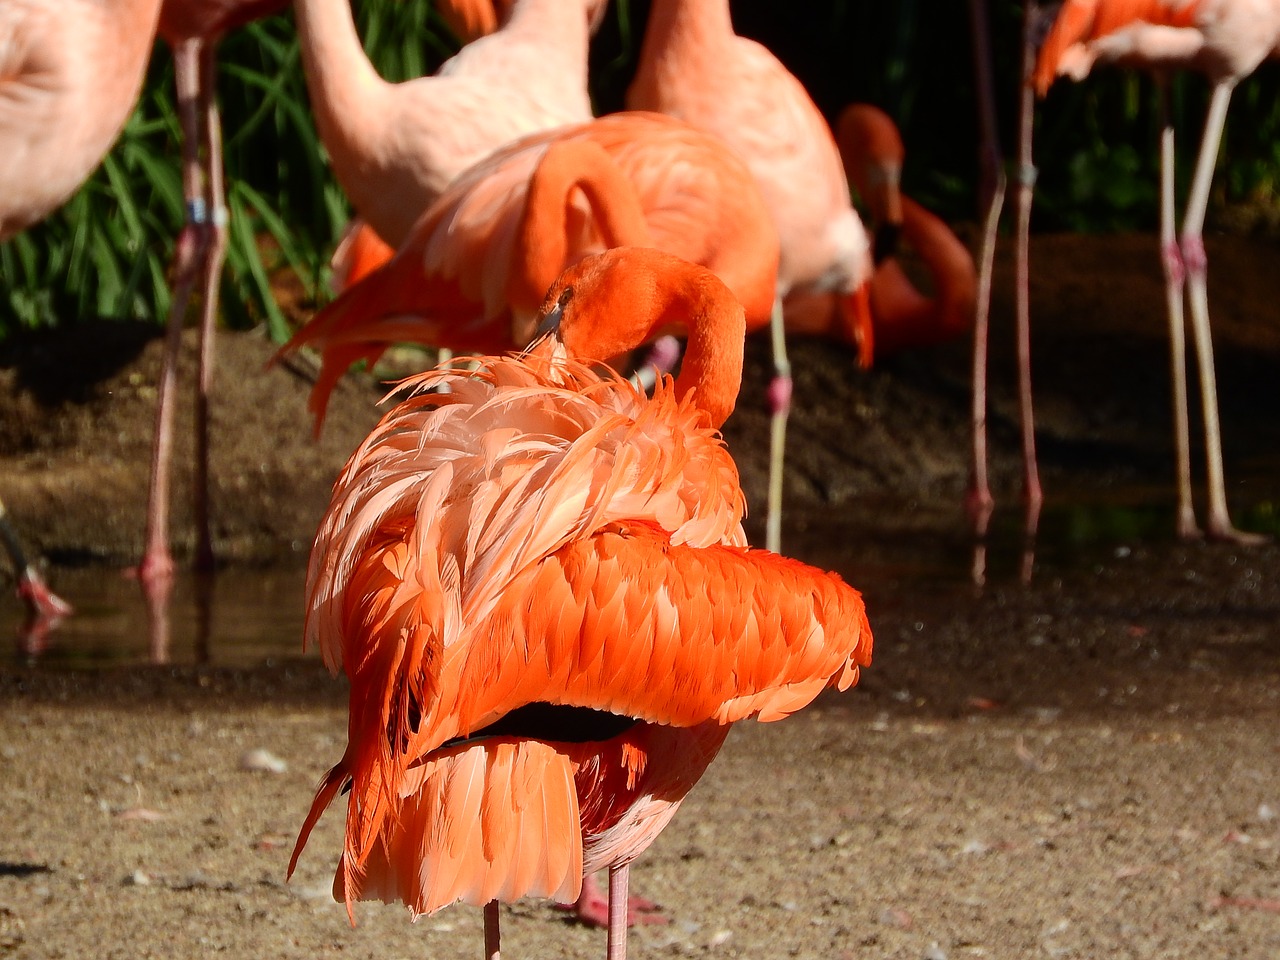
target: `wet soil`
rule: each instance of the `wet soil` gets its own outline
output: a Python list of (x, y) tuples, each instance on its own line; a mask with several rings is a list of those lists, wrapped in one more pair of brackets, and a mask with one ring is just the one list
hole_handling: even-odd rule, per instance
[[(975, 557), (960, 504), (967, 474), (968, 345), (894, 358), (864, 374), (838, 346), (799, 344), (785, 547), (839, 571), (865, 591), (876, 639), (875, 662), (858, 687), (778, 724), (741, 724), (672, 825), (632, 870), (635, 888), (665, 904), (669, 924), (633, 930), (636, 956), (1276, 958), (1280, 948), (1280, 550), (1173, 541), (1167, 354), (1153, 238), (1041, 237), (1033, 250), (1038, 435), (1049, 508), (1028, 584), (1018, 528), (1018, 455), (1007, 261), (1001, 260), (993, 334), (991, 429), (997, 528), (982, 560), (985, 586), (970, 581)], [(307, 654), (273, 652), (251, 666), (222, 666), (219, 643), (245, 613), (218, 618), (203, 665), (74, 669), (15, 658), (0, 669), (0, 952), (23, 957), (477, 956), (482, 948), (479, 911), (456, 906), (410, 926), (402, 909), (362, 904), (355, 929), (327, 895), (342, 819), (325, 817), (290, 885), (282, 877), (316, 780), (344, 747), (345, 691)], [(137, 559), (159, 345), (126, 328), (80, 328), (74, 334), (9, 348), (0, 372), (3, 491), (23, 534), (70, 584)], [(237, 568), (264, 563), (263, 588), (295, 610), (299, 566), (334, 473), (375, 419), (373, 384), (349, 381), (319, 447), (307, 440), (302, 373), (261, 367), (271, 348), (253, 333), (221, 337), (214, 432), (214, 513), (221, 555)], [(1280, 274), (1274, 245), (1217, 237), (1209, 243), (1228, 474), (1236, 518), (1266, 528), (1280, 501)], [(532, 901), (504, 910), (508, 957), (600, 955), (604, 937)], [(751, 345), (743, 403), (726, 431), (760, 522), (763, 412), (750, 399), (764, 382), (765, 349)], [(178, 553), (189, 549), (189, 454), (180, 451), (174, 527)], [(68, 625), (54, 643), (86, 642)]]

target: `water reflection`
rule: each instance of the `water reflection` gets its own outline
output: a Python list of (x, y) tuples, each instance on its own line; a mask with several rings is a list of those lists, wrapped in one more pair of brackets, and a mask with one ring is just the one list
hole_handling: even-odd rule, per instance
[[(88, 668), (152, 663), (158, 658), (179, 665), (212, 663), (223, 666), (252, 666), (268, 658), (299, 655), (301, 647), (305, 569), (300, 566), (280, 569), (227, 569), (204, 581), (189, 571), (177, 572), (168, 613), (169, 631), (165, 650), (152, 651), (152, 634), (142, 593), (136, 580), (113, 568), (55, 569), (49, 578), (77, 611), (47, 636), (46, 649), (35, 653), (43, 667)], [(14, 658), (32, 659), (18, 644), (27, 616), (22, 604), (11, 594), (0, 600), (0, 636), (9, 636)]]
[[(1011, 584), (1082, 570), (1139, 544), (1173, 547), (1172, 490), (1131, 486), (1103, 491), (1054, 491), (1044, 508), (1033, 554), (1023, 539), (1020, 507), (997, 510), (988, 539), (975, 545), (959, 501), (953, 510), (890, 497), (867, 498), (854, 507), (787, 510), (783, 544), (785, 553), (838, 573), (862, 590), (877, 611), (918, 604), (922, 596), (936, 599), (981, 589), (983, 584)], [(175, 580), (166, 629), (153, 630), (138, 582), (114, 568), (54, 569), (50, 583), (77, 611), (46, 636), (47, 649), (31, 654), (18, 645), (28, 613), (11, 591), (0, 597), (0, 631), (7, 631), (13, 661), (38, 661), (43, 668), (87, 668), (167, 662), (179, 665), (255, 666), (268, 659), (298, 656), (301, 651), (305, 570), (300, 566), (275, 569), (227, 568), (208, 580), (180, 570)], [(1232, 504), (1243, 528), (1280, 535), (1280, 477), (1274, 474), (1250, 488), (1249, 507)]]

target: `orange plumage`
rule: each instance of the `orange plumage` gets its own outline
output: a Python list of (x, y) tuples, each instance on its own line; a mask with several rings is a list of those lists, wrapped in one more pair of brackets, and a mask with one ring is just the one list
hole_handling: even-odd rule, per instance
[[(861, 597), (836, 576), (745, 545), (742, 496), (735, 467), (715, 428), (727, 412), (703, 407), (741, 376), (742, 309), (712, 274), (657, 251), (624, 249), (587, 259), (553, 287), (545, 309), (564, 312), (559, 339), (543, 340), (525, 357), (484, 357), (475, 371), (433, 370), (404, 384), (405, 396), (354, 455), (337, 483), (310, 562), (307, 633), (332, 670), (344, 669), (351, 681), (349, 748), (322, 784), (298, 845), (337, 790), (350, 783), (346, 837), (334, 891), (339, 898), (403, 901), (417, 914), (460, 900), (477, 904), (534, 895), (573, 900), (586, 871), (626, 864), (652, 841), (718, 750), (731, 723), (744, 718), (779, 719), (804, 706), (828, 684), (845, 690), (870, 658), (871, 638)], [(621, 377), (569, 358), (583, 336), (610, 343), (612, 334), (635, 342), (678, 317), (691, 328), (690, 348), (679, 380), (664, 379), (650, 399)], [(597, 304), (631, 303), (636, 316), (598, 316)]]
[(523, 347), (533, 337), (536, 313), (548, 286), (566, 267), (611, 245), (654, 246), (715, 270), (746, 308), (749, 327), (764, 325), (771, 309), (779, 254), (777, 235), (752, 174), (718, 139), (671, 118), (653, 114), (624, 113), (522, 139), (502, 149), (460, 176), (427, 212), (392, 261), (347, 292), (298, 331), (281, 353), (309, 345), (320, 350), (324, 361), (309, 403), (320, 425), (332, 386), (354, 361), (375, 361), (390, 343), (406, 341), (490, 354)]

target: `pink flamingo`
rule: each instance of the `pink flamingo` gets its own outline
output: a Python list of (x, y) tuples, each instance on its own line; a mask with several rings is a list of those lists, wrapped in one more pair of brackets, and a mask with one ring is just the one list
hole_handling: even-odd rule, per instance
[(734, 34), (728, 0), (654, 0), (635, 77), (627, 94), (628, 108), (664, 112), (720, 136), (742, 157), (756, 177), (778, 230), (781, 247), (777, 293), (779, 302), (772, 323), (775, 375), (769, 394), (773, 413), (766, 546), (778, 550), (781, 532), (782, 458), (791, 381), (783, 333), (783, 311), (788, 294), (834, 291), (850, 295), (870, 281), (872, 266), (869, 241), (850, 200), (848, 185), (830, 128), (798, 80), (762, 45)]
[[(403, 902), (416, 917), (458, 901), (484, 906), (486, 958), (499, 957), (499, 904), (529, 895), (574, 900), (587, 872), (610, 869), (608, 958), (625, 957), (628, 866), (664, 828), (739, 719), (779, 720), (804, 707), (827, 686), (848, 689), (871, 658), (872, 637), (861, 597), (837, 576), (744, 544), (742, 491), (717, 428), (733, 408), (740, 382), (745, 324), (742, 306), (715, 274), (655, 249), (620, 248), (585, 259), (551, 286), (538, 324), (552, 331), (523, 356), (485, 357), (473, 373), (440, 368), (401, 385), (404, 396), (354, 455), (338, 481), (309, 562), (306, 639), (351, 680), (347, 749), (321, 782), (292, 857), (290, 871), (318, 818), (340, 791), (348, 793), (345, 840), (335, 877), (335, 899)], [(673, 325), (689, 328), (689, 348), (678, 379), (665, 379), (651, 399), (615, 373), (598, 374), (588, 361), (634, 349)]]
[[(7, 5), (0, 20), (0, 97), (6, 105), (0, 133), (0, 242), (43, 219), (70, 197), (103, 158), (120, 133), (138, 97), (155, 34), (161, 0), (63, 0), (57, 3), (46, 0)], [(17, 571), (20, 591), (35, 621), (46, 624), (70, 613), (72, 608), (49, 590), (35, 567), (27, 561), (0, 505), (1, 534)]]
[(435, 75), (393, 85), (379, 77), (361, 47), (348, 0), (294, 0), (308, 88), (319, 134), (328, 152), (336, 177), (359, 215), (390, 245), (397, 248), (407, 237), (417, 219), (457, 175), (500, 146), (526, 134), (590, 119), (592, 115), (587, 90), (587, 50), (590, 30), (603, 14), (604, 0), (519, 0), (499, 30), (468, 44)]
[[(1144, 67), (1157, 73), (1162, 113), (1160, 238), (1170, 332), (1178, 493), (1176, 532), (1182, 538), (1199, 537), (1191, 491), (1183, 302), (1186, 296), (1198, 362), (1206, 442), (1208, 508), (1204, 533), (1211, 538), (1253, 544), (1268, 538), (1235, 529), (1227, 509), (1207, 291), (1207, 266), (1202, 231), (1212, 177), (1231, 95), (1238, 82), (1252, 73), (1264, 59), (1280, 56), (1280, 3), (1251, 0), (1066, 0), (1043, 43), (1035, 70), (1034, 85), (1042, 96), (1058, 74), (1082, 79), (1097, 62)], [(1175, 236), (1174, 165), (1174, 135), (1169, 112), (1165, 74), (1176, 69), (1192, 69), (1206, 76), (1213, 88), (1195, 169), (1180, 231)]]
[(752, 173), (719, 139), (664, 115), (620, 112), (584, 124), (527, 137), (495, 153), (459, 177), (422, 218), (391, 261), (352, 288), (298, 331), (281, 354), (308, 344), (320, 350), (324, 360), (310, 400), (319, 428), (332, 386), (355, 360), (375, 361), (390, 343), (408, 341), (492, 354), (524, 347), (536, 333), (536, 315), (548, 285), (568, 266), (592, 252), (616, 245), (653, 245), (714, 269), (745, 306), (750, 328), (767, 324), (772, 311), (779, 242)]

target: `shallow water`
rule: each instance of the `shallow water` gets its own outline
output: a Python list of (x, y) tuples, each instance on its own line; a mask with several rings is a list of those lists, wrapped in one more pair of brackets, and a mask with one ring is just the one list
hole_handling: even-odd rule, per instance
[[(864, 593), (874, 622), (877, 612), (911, 607), (924, 613), (949, 606), (989, 584), (1040, 582), (1087, 570), (1144, 546), (1155, 551), (1173, 547), (1172, 520), (1173, 491), (1164, 487), (1123, 485), (1085, 490), (1050, 489), (1034, 550), (1027, 550), (1022, 535), (1022, 507), (1012, 498), (997, 511), (985, 546), (972, 542), (959, 504), (952, 516), (932, 517), (910, 532), (885, 533), (866, 521), (871, 513), (886, 518), (912, 517), (919, 505), (887, 497), (861, 509), (789, 510), (783, 552), (840, 574)], [(12, 595), (0, 600), (0, 637), (12, 637), (9, 662), (35, 664), (46, 670), (87, 669), (160, 663), (250, 668), (302, 655), (304, 566), (283, 568), (229, 568), (208, 579), (180, 570), (173, 592), (167, 642), (154, 642), (139, 584), (119, 570), (99, 567), (53, 569), (49, 576), (51, 586), (75, 607), (76, 613), (28, 649), (22, 643), (25, 610)], [(1233, 483), (1233, 509), (1241, 527), (1280, 536), (1280, 466), (1261, 456), (1247, 475)]]

